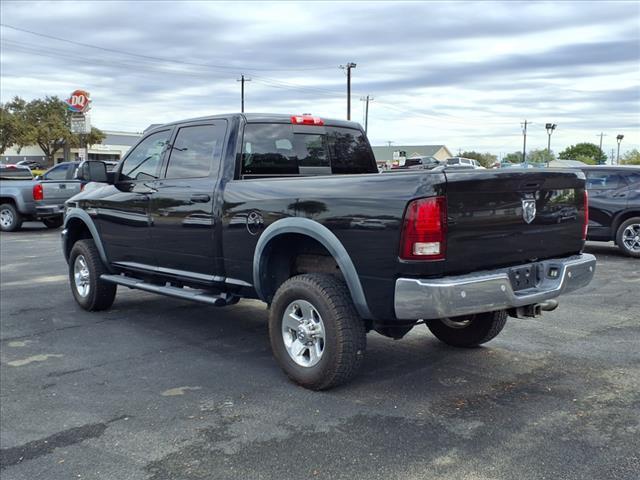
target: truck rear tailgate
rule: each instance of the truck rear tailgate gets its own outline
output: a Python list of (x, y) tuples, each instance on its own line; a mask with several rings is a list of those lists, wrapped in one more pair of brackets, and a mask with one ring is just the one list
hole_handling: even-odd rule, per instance
[(582, 233), (584, 218), (584, 176), (580, 171), (566, 170), (548, 170), (538, 171), (510, 169), (506, 170), (469, 170), (454, 172), (446, 171), (447, 184), (446, 188), (448, 225), (445, 273), (461, 273), (530, 262), (541, 259), (565, 256), (579, 252), (583, 246)]
[(40, 182), (43, 188), (44, 204), (48, 205), (63, 204), (68, 199), (80, 192), (82, 183), (78, 180), (45, 180)]

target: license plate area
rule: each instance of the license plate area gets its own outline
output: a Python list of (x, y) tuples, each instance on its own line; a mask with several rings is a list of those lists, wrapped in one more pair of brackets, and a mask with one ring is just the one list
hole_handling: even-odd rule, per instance
[(515, 292), (537, 287), (540, 280), (539, 269), (537, 264), (534, 263), (526, 265), (520, 266), (509, 269), (509, 277), (513, 291)]

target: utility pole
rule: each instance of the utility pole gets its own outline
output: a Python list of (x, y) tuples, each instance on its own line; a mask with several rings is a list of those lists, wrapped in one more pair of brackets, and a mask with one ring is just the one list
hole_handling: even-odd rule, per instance
[(387, 141), (388, 147), (391, 147), (392, 143), (395, 143), (392, 141)]
[(523, 122), (525, 123), (521, 123), (523, 132), (523, 139), (524, 137), (523, 144), (522, 162), (526, 167), (526, 146), (527, 126), (531, 123), (526, 120)]
[(365, 102), (365, 135), (367, 134), (368, 130), (368, 118), (369, 106), (369, 102), (374, 100), (374, 98), (369, 95), (365, 96), (367, 97), (361, 97), (360, 100), (364, 102)]
[(600, 164), (601, 158), (603, 155), (602, 145), (603, 141), (603, 136), (608, 136), (602, 132), (598, 135), (600, 137), (600, 141), (599, 146), (600, 157), (598, 160), (598, 164)]
[(241, 82), (241, 112), (244, 113), (245, 93), (245, 82), (247, 82), (251, 81), (251, 78), (245, 78), (244, 74), (242, 74), (240, 79), (237, 79), (237, 81)]
[(341, 69), (346, 69), (347, 75), (347, 120), (351, 120), (351, 69), (356, 68), (356, 63), (350, 62), (345, 65), (340, 66)]
[(624, 135), (620, 134), (618, 134), (616, 138), (618, 146), (617, 147), (617, 151), (616, 164), (619, 165), (620, 161), (620, 144), (624, 137)]

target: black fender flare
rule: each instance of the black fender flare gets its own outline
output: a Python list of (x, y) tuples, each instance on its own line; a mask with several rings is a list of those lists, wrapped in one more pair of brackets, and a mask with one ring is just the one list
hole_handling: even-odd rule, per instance
[(253, 265), (253, 274), (254, 288), (259, 298), (266, 302), (266, 297), (261, 285), (266, 262), (263, 253), (269, 242), (281, 235), (291, 233), (306, 235), (322, 244), (333, 257), (338, 265), (343, 275), (355, 306), (360, 316), (365, 319), (372, 318), (360, 280), (354, 265), (347, 251), (335, 234), (323, 225), (311, 219), (298, 217), (289, 217), (277, 221), (266, 228), (259, 238), (254, 252)]
[(67, 210), (64, 220), (64, 228), (62, 232), (63, 250), (66, 259), (66, 257), (69, 250), (67, 243), (69, 238), (68, 232), (69, 224), (72, 219), (77, 219), (86, 225), (95, 243), (102, 261), (107, 269), (111, 271), (110, 266), (106, 252), (96, 226), (93, 220), (87, 211), (76, 207), (72, 207)]

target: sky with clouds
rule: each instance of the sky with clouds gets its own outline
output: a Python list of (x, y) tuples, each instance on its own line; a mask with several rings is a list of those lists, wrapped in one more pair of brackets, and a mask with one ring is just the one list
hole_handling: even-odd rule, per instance
[(640, 1), (536, 2), (247, 2), (25, 2), (1, 1), (1, 101), (17, 96), (30, 99), (54, 94), (64, 99), (76, 87), (90, 91), (93, 99), (92, 123), (105, 130), (142, 131), (148, 124), (240, 110), (240, 74), (252, 78), (246, 85), (246, 112), (311, 113), (327, 117), (346, 118), (346, 75), (339, 65), (355, 61), (352, 83), (352, 119), (363, 123), (363, 95), (371, 94), (369, 136), (372, 144), (446, 144), (452, 151), (472, 149), (500, 154), (522, 149), (521, 121), (530, 120), (527, 148), (546, 148), (545, 122), (559, 124), (551, 142), (555, 152), (580, 141), (599, 143), (598, 133), (604, 132), (603, 150), (609, 154), (618, 133), (625, 134), (622, 150), (640, 147)]

